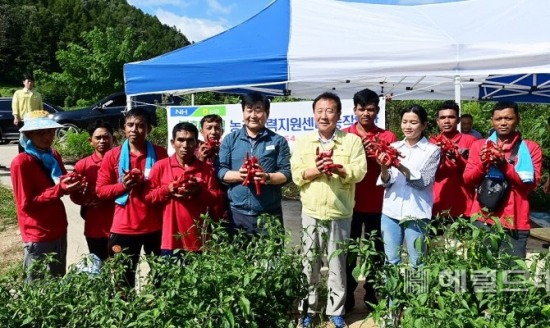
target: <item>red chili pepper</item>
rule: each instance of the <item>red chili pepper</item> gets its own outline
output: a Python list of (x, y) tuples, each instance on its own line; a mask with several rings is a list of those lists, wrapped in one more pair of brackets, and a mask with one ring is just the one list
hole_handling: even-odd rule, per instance
[(188, 195), (189, 190), (193, 188), (197, 185), (199, 185), (202, 180), (200, 178), (193, 176), (193, 174), (189, 172), (184, 172), (184, 174), (180, 175), (174, 182), (174, 187), (179, 195), (186, 196), (187, 199), (189, 199), (193, 196)]
[(257, 172), (263, 172), (261, 168), (259, 168), (259, 159), (254, 156), (250, 156), (247, 152), (242, 168), (244, 168), (247, 170), (247, 174), (245, 178), (242, 183), (243, 186), (249, 185), (254, 180), (256, 195), (261, 195), (261, 185), (264, 181), (255, 179), (254, 178)]
[(383, 152), (384, 156), (381, 162), (386, 166), (393, 166), (398, 167), (400, 163), (399, 157), (405, 157), (400, 153), (386, 141), (380, 138), (380, 134), (378, 133), (376, 134), (368, 134), (362, 137), (362, 141), (368, 141), (367, 145), (365, 145), (365, 150), (367, 157), (377, 159)]
[(454, 158), (456, 158), (459, 156), (458, 149), (457, 145), (456, 145), (449, 139), (442, 134), (440, 134), (440, 135), (432, 137), (435, 142), (436, 145), (440, 147), (442, 153), (442, 157), (449, 153), (453, 154)]
[(220, 141), (218, 140), (213, 139), (209, 139), (204, 143), (206, 147), (206, 158), (214, 158), (218, 155), (220, 146)]
[[(343, 167), (341, 164), (329, 163), (324, 163), (321, 172), (327, 175), (327, 176), (331, 176), (332, 175), (334, 170)], [(317, 147), (316, 152), (317, 157), (316, 160), (317, 161), (321, 159), (332, 159), (333, 151), (333, 149), (326, 150), (321, 152), (320, 151), (319, 147)]]
[(485, 157), (481, 159), (485, 167), (487, 168), (496, 162), (501, 161), (505, 159), (505, 156), (503, 150), (496, 144), (490, 140), (488, 140), (486, 144), (486, 148)]
[(63, 183), (68, 184), (72, 184), (76, 182), (78, 182), (85, 187), (79, 191), (83, 194), (85, 194), (86, 193), (88, 184), (86, 180), (85, 176), (73, 171), (73, 172), (68, 173), (60, 177), (60, 181), (63, 181)]
[(131, 179), (140, 180), (142, 179), (143, 175), (141, 170), (137, 168), (133, 168), (128, 172), (131, 178)]

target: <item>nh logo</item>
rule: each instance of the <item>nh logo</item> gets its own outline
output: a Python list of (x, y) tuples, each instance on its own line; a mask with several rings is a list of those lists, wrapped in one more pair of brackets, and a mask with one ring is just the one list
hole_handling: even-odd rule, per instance
[(175, 109), (175, 115), (184, 116), (188, 116), (188, 109), (186, 108), (182, 109)]

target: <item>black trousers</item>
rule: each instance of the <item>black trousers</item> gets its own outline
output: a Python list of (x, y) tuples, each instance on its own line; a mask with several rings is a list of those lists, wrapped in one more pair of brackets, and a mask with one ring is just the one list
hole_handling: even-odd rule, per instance
[(105, 261), (109, 256), (109, 238), (105, 237), (106, 238), (92, 238), (86, 237), (86, 239), (88, 247), (90, 253), (96, 255), (101, 261)]
[(135, 287), (135, 276), (137, 267), (139, 260), (142, 247), (147, 255), (152, 254), (157, 256), (161, 256), (161, 231), (151, 233), (134, 235), (111, 233), (109, 240), (109, 252), (110, 256), (114, 256), (115, 253), (119, 253), (121, 252), (130, 256), (131, 263), (125, 274), (125, 283), (130, 287)]
[[(352, 219), (350, 238), (353, 240), (362, 236), (363, 226), (365, 235), (369, 234), (378, 238), (375, 241), (375, 249), (383, 255), (384, 249), (384, 245), (381, 236), (381, 217), (382, 213), (363, 213), (354, 211)], [(357, 280), (353, 277), (352, 273), (357, 264), (357, 259), (348, 259), (346, 271), (347, 279), (347, 299), (346, 303), (350, 304), (354, 304), (354, 292), (358, 285)], [(364, 300), (371, 303), (377, 304), (376, 292), (373, 285), (374, 284), (368, 280), (372, 280), (376, 277), (374, 273), (370, 273), (366, 278), (365, 285), (364, 283), (365, 295)], [(375, 259), (374, 266), (383, 266), (384, 260), (382, 255)]]

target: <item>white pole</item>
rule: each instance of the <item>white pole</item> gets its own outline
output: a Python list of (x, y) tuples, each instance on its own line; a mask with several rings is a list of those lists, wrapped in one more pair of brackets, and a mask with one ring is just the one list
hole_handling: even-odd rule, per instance
[(132, 103), (131, 96), (127, 95), (126, 98), (127, 104), (126, 111), (128, 111), (132, 109)]
[[(460, 77), (461, 76), (457, 75), (455, 77), (455, 101), (459, 106), (459, 118), (460, 116), (462, 111), (461, 100), (461, 92)], [(460, 133), (461, 130), (460, 121), (459, 119), (457, 128)]]
[(191, 106), (194, 106), (195, 104), (195, 96), (193, 92), (191, 95)]
[(455, 101), (460, 107), (461, 103), (461, 91), (460, 76), (456, 74), (454, 82), (455, 88)]

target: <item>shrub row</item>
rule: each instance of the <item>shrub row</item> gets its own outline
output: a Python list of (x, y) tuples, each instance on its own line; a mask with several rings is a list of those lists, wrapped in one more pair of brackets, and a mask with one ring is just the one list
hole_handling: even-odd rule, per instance
[(289, 239), (276, 224), (269, 224), (265, 235), (257, 236), (251, 239), (244, 235), (231, 238), (219, 224), (212, 224), (213, 232), (202, 253), (188, 253), (169, 258), (147, 258), (151, 270), (140, 292), (121, 287), (122, 272), (127, 259), (119, 254), (114, 259), (107, 261), (99, 274), (91, 275), (83, 272), (75, 265), (63, 279), (47, 277), (31, 285), (26, 285), (19, 279), (4, 277), (0, 280), (0, 323), (1, 327), (287, 327), (292, 324), (293, 319), (290, 312), (296, 301), (306, 294), (305, 280), (301, 267), (301, 258), (293, 248), (283, 246)]

